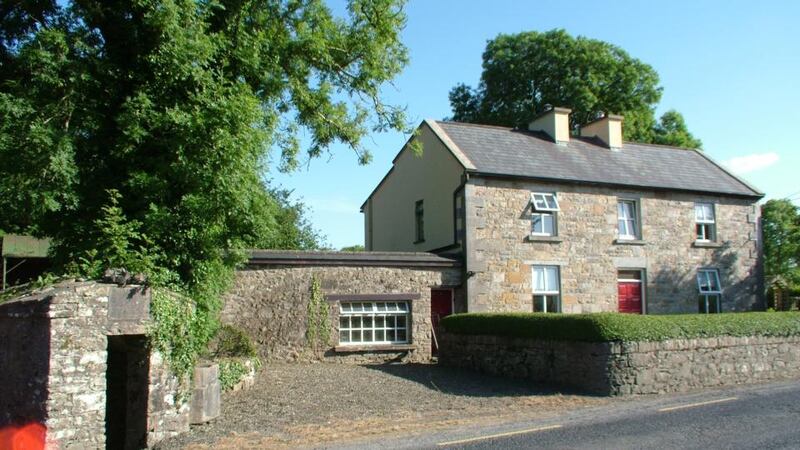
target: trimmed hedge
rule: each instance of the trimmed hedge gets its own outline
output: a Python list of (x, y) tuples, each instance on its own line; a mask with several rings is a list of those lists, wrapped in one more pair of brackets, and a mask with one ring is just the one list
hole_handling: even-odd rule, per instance
[(668, 315), (636, 315), (613, 313), (579, 314), (507, 313), (469, 313), (452, 315), (443, 319), (441, 324), (448, 333), (474, 335), (491, 335), (563, 341), (599, 342), (620, 341), (658, 341), (670, 339), (715, 337), (724, 336), (800, 336), (800, 312), (749, 312), (743, 313)]

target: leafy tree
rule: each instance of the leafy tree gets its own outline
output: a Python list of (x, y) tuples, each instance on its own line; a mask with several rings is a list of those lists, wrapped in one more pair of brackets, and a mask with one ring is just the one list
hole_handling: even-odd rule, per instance
[(356, 252), (365, 251), (365, 249), (364, 245), (358, 244), (355, 245), (342, 247), (340, 251), (347, 252)]
[(701, 144), (687, 131), (681, 114), (670, 110), (657, 123), (654, 114), (655, 107), (660, 99), (662, 88), (658, 86), (658, 75), (652, 67), (631, 56), (621, 48), (602, 41), (580, 37), (573, 37), (563, 30), (554, 30), (546, 32), (524, 32), (516, 34), (502, 34), (489, 41), (483, 56), (483, 72), (477, 89), (461, 84), (454, 87), (449, 94), (454, 120), (524, 128), (536, 112), (544, 111), (547, 104), (572, 108), (571, 125), (575, 130), (606, 112), (625, 115), (625, 122), (623, 127), (625, 138), (632, 141), (697, 147)]
[[(219, 295), (226, 287), (234, 266), (243, 260), (243, 249), (262, 245), (299, 248), (316, 246), (317, 235), (304, 220), (302, 207), (262, 182), (271, 147), (277, 150), (275, 164), (286, 171), (296, 167), (300, 159), (318, 157), (336, 142), (347, 143), (365, 164), (371, 156), (361, 140), (369, 131), (408, 130), (403, 109), (382, 102), (381, 87), (395, 77), (408, 61), (399, 34), (405, 22), (401, 0), (348, 0), (346, 17), (335, 17), (322, 0), (76, 0), (65, 2), (33, 0), (0, 5), (0, 230), (53, 237), (54, 258), (63, 267), (90, 257), (101, 248), (121, 250), (141, 258), (152, 258), (155, 279), (187, 290), (197, 301), (200, 341), (213, 331)], [(111, 235), (96, 232), (111, 225), (117, 228)], [(301, 155), (300, 135), (310, 144)]]
[(691, 148), (699, 148), (703, 145), (700, 140), (691, 135), (685, 123), (683, 116), (678, 112), (674, 110), (669, 110), (662, 115), (658, 123), (653, 129), (652, 138), (650, 142), (658, 144), (682, 147)]
[(322, 249), (326, 247), (325, 238), (321, 233), (312, 226), (308, 219), (306, 205), (300, 201), (294, 201), (290, 200), (291, 191), (283, 189), (269, 189), (269, 194), (276, 204), (278, 210), (274, 213), (275, 225), (265, 229), (261, 239), (255, 243), (256, 248), (270, 248), (304, 250)]
[(784, 199), (768, 200), (762, 207), (762, 225), (764, 245), (765, 274), (768, 284), (783, 283), (788, 287), (794, 289), (800, 288), (800, 209), (788, 200)]

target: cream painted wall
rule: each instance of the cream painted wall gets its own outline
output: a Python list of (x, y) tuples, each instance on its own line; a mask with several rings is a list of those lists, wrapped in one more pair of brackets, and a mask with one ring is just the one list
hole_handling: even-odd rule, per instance
[[(423, 145), (423, 152), (421, 156), (416, 155), (406, 146), (395, 161), (392, 172), (387, 176), (364, 207), (365, 219), (365, 241), (368, 250), (379, 251), (427, 251), (453, 244), (454, 240), (453, 193), (460, 186), (463, 168), (427, 125), (422, 124), (419, 137)], [(424, 201), (424, 228), (425, 242), (415, 243), (415, 204), (419, 199)], [(370, 220), (372, 226), (371, 234), (369, 228)]]

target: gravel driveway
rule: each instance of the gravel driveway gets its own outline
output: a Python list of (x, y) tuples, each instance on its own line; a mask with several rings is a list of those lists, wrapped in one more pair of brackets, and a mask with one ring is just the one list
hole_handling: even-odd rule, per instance
[(512, 415), (518, 417), (552, 414), (560, 410), (598, 405), (608, 400), (597, 397), (562, 394), (534, 386), (530, 382), (483, 375), (472, 372), (429, 364), (375, 365), (358, 366), (339, 364), (273, 364), (266, 364), (251, 389), (223, 395), (222, 416), (209, 424), (193, 427), (190, 432), (161, 443), (158, 449), (177, 449), (311, 447), (329, 442), (387, 433), (412, 433), (416, 430), (453, 426), (474, 421), (485, 423)]

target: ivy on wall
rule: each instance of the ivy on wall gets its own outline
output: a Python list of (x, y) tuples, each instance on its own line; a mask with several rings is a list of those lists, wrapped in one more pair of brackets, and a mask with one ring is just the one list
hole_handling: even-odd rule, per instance
[(306, 340), (307, 347), (316, 352), (330, 345), (331, 324), (330, 321), (329, 307), (323, 296), (320, 283), (316, 276), (312, 276), (309, 301), (307, 307), (307, 317)]
[(205, 334), (207, 325), (202, 318), (198, 316), (195, 303), (189, 298), (160, 287), (153, 287), (150, 307), (153, 320), (148, 332), (148, 336), (152, 346), (162, 354), (168, 362), (171, 370), (183, 383), (191, 378), (192, 372), (199, 356), (204, 349), (206, 344)]

